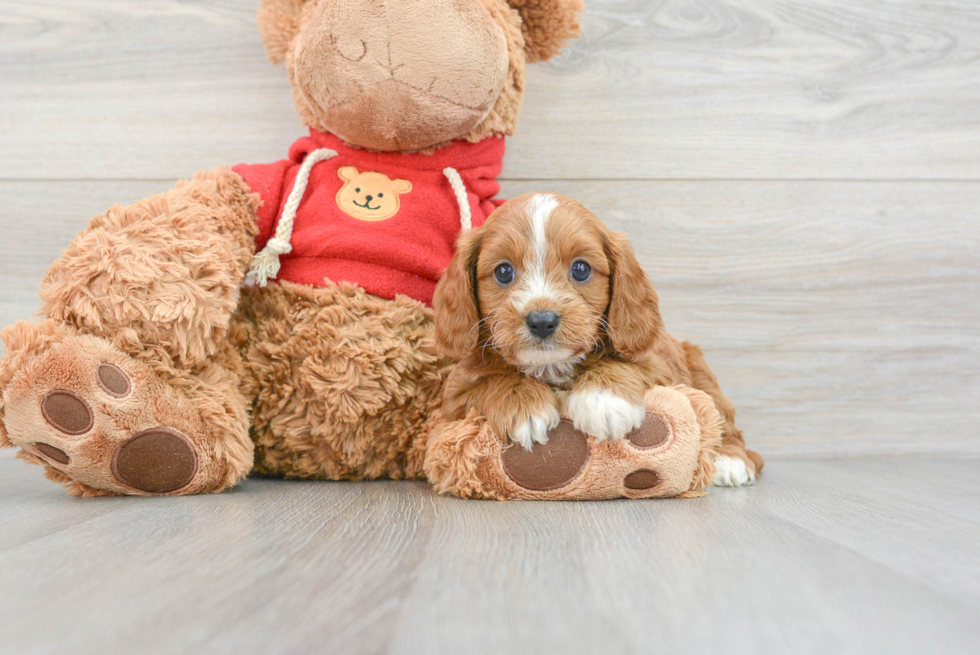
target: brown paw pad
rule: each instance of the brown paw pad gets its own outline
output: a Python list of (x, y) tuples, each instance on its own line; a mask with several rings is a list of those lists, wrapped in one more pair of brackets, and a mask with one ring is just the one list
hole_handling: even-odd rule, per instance
[(70, 462), (69, 456), (62, 450), (46, 443), (37, 442), (33, 444), (36, 449), (50, 459), (61, 464), (65, 465)]
[(504, 472), (518, 485), (531, 491), (548, 491), (564, 487), (574, 480), (583, 469), (590, 456), (590, 447), (585, 435), (574, 428), (570, 422), (562, 421), (557, 427), (548, 433), (549, 441), (545, 444), (535, 444), (530, 451), (516, 444), (504, 449), (501, 454), (501, 460)]
[(197, 458), (194, 450), (187, 438), (174, 431), (163, 428), (154, 428), (135, 435), (124, 442), (117, 448), (112, 461), (112, 473), (116, 479), (124, 484), (141, 491), (153, 493), (163, 493), (175, 491), (189, 484), (197, 471)]
[(79, 435), (89, 431), (94, 423), (94, 415), (87, 402), (75, 393), (65, 390), (56, 390), (47, 394), (41, 403), (42, 414), (47, 422), (59, 431), (69, 435)]
[(119, 399), (124, 398), (130, 394), (132, 387), (128, 376), (116, 365), (109, 363), (102, 363), (99, 367), (97, 373), (97, 380), (100, 387), (106, 394)]
[(641, 469), (628, 474), (624, 479), (623, 485), (628, 489), (639, 490), (651, 489), (661, 482), (658, 475), (655, 471), (647, 469)]
[(671, 426), (662, 416), (652, 413), (647, 413), (642, 425), (629, 433), (627, 437), (637, 448), (644, 449), (650, 449), (661, 445), (668, 439), (671, 433)]

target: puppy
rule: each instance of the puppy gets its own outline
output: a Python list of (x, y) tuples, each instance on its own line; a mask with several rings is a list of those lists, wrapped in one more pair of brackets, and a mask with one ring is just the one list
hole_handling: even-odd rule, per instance
[(623, 234), (610, 231), (579, 202), (556, 194), (528, 194), (512, 199), (494, 211), (483, 226), (461, 234), (451, 263), (436, 289), (434, 299), (436, 344), (443, 353), (461, 361), (446, 381), (443, 409), (450, 420), (462, 419), (472, 407), (484, 416), (498, 435), (529, 449), (548, 440), (548, 432), (559, 424), (562, 407), (577, 429), (600, 440), (621, 439), (642, 423), (645, 413), (642, 397), (651, 386), (683, 383), (710, 394), (724, 420), (723, 444), (716, 465), (715, 485), (738, 486), (754, 482), (764, 463), (759, 454), (745, 450), (743, 436), (734, 423), (735, 411), (695, 345), (675, 340), (663, 328), (656, 293)]

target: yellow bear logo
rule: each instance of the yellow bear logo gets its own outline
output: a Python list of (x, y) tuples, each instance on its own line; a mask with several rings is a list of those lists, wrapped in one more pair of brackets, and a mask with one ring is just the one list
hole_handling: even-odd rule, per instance
[(392, 179), (384, 174), (370, 171), (360, 172), (353, 166), (343, 166), (338, 171), (338, 175), (345, 183), (337, 193), (336, 202), (340, 209), (352, 217), (367, 221), (381, 221), (392, 217), (397, 214), (400, 208), (400, 195), (412, 191), (412, 183), (403, 179)]

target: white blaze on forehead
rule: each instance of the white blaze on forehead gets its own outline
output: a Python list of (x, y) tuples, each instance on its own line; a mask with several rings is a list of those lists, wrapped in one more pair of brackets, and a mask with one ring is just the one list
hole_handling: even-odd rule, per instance
[(558, 199), (550, 194), (536, 194), (528, 200), (526, 207), (531, 228), (531, 240), (523, 262), (524, 273), (515, 297), (515, 303), (521, 312), (531, 300), (541, 297), (554, 297), (554, 291), (548, 280), (546, 267), (547, 263), (548, 245), (546, 234), (546, 226), (552, 212), (558, 205)]

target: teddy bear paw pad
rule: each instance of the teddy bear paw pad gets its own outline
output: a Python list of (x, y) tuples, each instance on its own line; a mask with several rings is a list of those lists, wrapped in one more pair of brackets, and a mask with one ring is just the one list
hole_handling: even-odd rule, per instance
[(641, 425), (626, 435), (626, 438), (632, 443), (634, 447), (641, 449), (648, 449), (655, 448), (665, 443), (669, 438), (671, 434), (671, 427), (668, 421), (657, 413), (647, 412), (645, 419)]
[(120, 399), (127, 397), (130, 393), (132, 389), (132, 385), (128, 377), (122, 369), (114, 364), (103, 362), (99, 367), (97, 373), (97, 380), (99, 385), (105, 393), (115, 398)]
[(638, 490), (644, 490), (651, 489), (657, 486), (660, 481), (660, 477), (655, 471), (648, 469), (643, 469), (632, 472), (625, 477), (623, 483), (627, 489)]
[(165, 493), (175, 491), (184, 487), (192, 481), (197, 469), (197, 456), (188, 439), (175, 431), (164, 428), (157, 428), (144, 431), (131, 437), (120, 445), (114, 453), (111, 468), (113, 476), (120, 482), (130, 487), (149, 493)]
[(91, 336), (70, 336), (40, 352), (16, 373), (4, 393), (4, 420), (12, 442), (34, 458), (86, 487), (117, 493), (172, 493), (188, 489), (199, 473), (201, 455), (195, 444), (209, 433), (191, 403), (158, 377), (149, 368), (117, 350), (111, 343)]
[(583, 433), (575, 429), (570, 421), (564, 419), (559, 425), (548, 433), (548, 442), (543, 444), (536, 443), (530, 451), (516, 444), (506, 448), (501, 453), (501, 461), (504, 472), (512, 481), (521, 487), (533, 491), (549, 491), (565, 487), (577, 478), (584, 468), (590, 456), (590, 448), (589, 441)]
[(48, 424), (66, 435), (75, 436), (88, 432), (94, 424), (94, 415), (88, 403), (77, 394), (67, 390), (55, 390), (47, 394), (41, 402), (41, 413)]
[(58, 463), (65, 465), (70, 464), (70, 458), (65, 451), (46, 443), (40, 442), (34, 442), (34, 447), (44, 455)]

